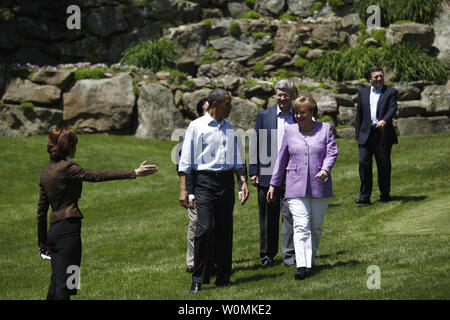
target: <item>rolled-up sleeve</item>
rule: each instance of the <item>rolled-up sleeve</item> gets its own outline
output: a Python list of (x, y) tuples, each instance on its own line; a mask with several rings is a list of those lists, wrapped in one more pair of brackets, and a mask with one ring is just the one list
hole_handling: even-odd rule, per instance
[(186, 131), (184, 139), (181, 153), (180, 160), (178, 168), (178, 172), (181, 173), (189, 174), (192, 169), (193, 160), (194, 134), (193, 130), (192, 125), (189, 125)]

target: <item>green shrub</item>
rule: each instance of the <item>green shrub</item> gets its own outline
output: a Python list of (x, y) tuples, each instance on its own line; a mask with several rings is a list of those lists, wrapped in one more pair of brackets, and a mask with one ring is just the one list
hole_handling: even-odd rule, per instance
[(297, 55), (299, 55), (301, 57), (305, 57), (308, 52), (310, 48), (303, 46), (297, 49)]
[(190, 88), (194, 88), (196, 85), (194, 81), (190, 80), (184, 80), (182, 84)]
[(287, 13), (282, 13), (284, 14), (280, 15), (279, 20), (283, 21), (284, 22), (289, 20), (292, 21), (298, 21), (298, 17), (295, 16)]
[(297, 77), (301, 75), (298, 72), (289, 70), (282, 68), (276, 70), (276, 74), (279, 78), (286, 79), (292, 77)]
[(212, 19), (208, 18), (203, 20), (202, 21), (206, 26), (208, 29), (211, 29), (211, 20)]
[(311, 15), (316, 11), (321, 9), (323, 7), (323, 3), (321, 2), (315, 2), (311, 8), (310, 11)]
[(333, 121), (333, 118), (331, 116), (327, 115), (325, 116), (324, 116), (320, 118), (317, 119), (318, 122), (324, 122)]
[(255, 32), (257, 33), (253, 33), (252, 36), (255, 39), (262, 38), (268, 35), (270, 35), (270, 33), (268, 32)]
[(239, 37), (241, 34), (240, 24), (236, 21), (235, 21), (230, 24), (229, 29), (230, 34), (234, 37)]
[(251, 10), (246, 12), (245, 12), (241, 14), (241, 18), (250, 19), (258, 19), (262, 17), (263, 16), (259, 13), (254, 11), (255, 10)]
[(341, 81), (365, 78), (370, 67), (377, 65), (382, 65), (382, 55), (381, 51), (373, 47), (367, 47), (363, 45), (359, 45), (354, 48), (347, 46), (342, 47), (340, 50), (331, 51), (327, 51), (322, 55), (309, 63), (306, 67), (305, 74), (309, 77), (317, 79), (330, 78), (336, 81)]
[(328, 3), (332, 6), (337, 8), (345, 6), (345, 2), (342, 0), (328, 0)]
[(303, 58), (299, 58), (295, 61), (294, 65), (295, 67), (300, 68), (304, 68), (309, 62), (309, 60)]
[(375, 65), (388, 67), (391, 71), (393, 75), (393, 81), (404, 81), (408, 82), (420, 80), (426, 80), (441, 84), (445, 84), (447, 80), (447, 72), (448, 68), (445, 63), (434, 57), (429, 56), (416, 47), (411, 45), (400, 44), (384, 48), (385, 49), (369, 47), (359, 44), (354, 48), (346, 46), (338, 50), (325, 52), (323, 55), (307, 64), (305, 70), (305, 74), (309, 77), (316, 79), (330, 78), (336, 81), (342, 81), (360, 79), (367, 79), (367, 75), (369, 68)]
[(189, 75), (188, 74), (175, 69), (172, 69), (168, 67), (165, 67), (161, 70), (169, 72), (173, 78), (185, 78)]
[(101, 79), (105, 77), (105, 69), (101, 67), (90, 68), (86, 67), (75, 69), (74, 76), (76, 80), (89, 79)]
[(371, 5), (378, 5), (380, 9), (381, 24), (385, 27), (399, 20), (410, 20), (418, 23), (431, 24), (436, 16), (442, 11), (441, 3), (444, 0), (364, 0), (360, 0), (353, 4), (362, 21), (367, 21), (368, 17), (373, 13), (368, 14), (366, 10)]
[(175, 45), (171, 41), (166, 38), (162, 38), (154, 41), (143, 41), (138, 43), (127, 49), (122, 53), (121, 64), (134, 65), (143, 68), (147, 68), (155, 72), (166, 66), (171, 61), (175, 59), (178, 55), (178, 51)]
[(380, 45), (384, 47), (386, 44), (386, 30), (384, 29), (376, 29), (378, 30), (374, 30), (372, 33), (373, 38), (379, 43), (380, 43)]
[(260, 61), (251, 67), (250, 68), (255, 74), (257, 76), (262, 76), (264, 72), (264, 61)]
[(35, 105), (31, 102), (22, 102), (21, 105), (23, 107), (28, 107), (33, 108), (34, 106)]
[(398, 24), (396, 25), (407, 23), (414, 23), (414, 21), (408, 20), (398, 20), (400, 21), (396, 21), (392, 24)]
[(416, 47), (411, 45), (403, 44), (398, 44), (386, 48), (383, 58), (385, 67), (386, 66), (392, 69), (393, 75), (393, 81), (404, 81), (409, 82), (419, 80), (425, 80), (432, 81), (438, 84), (445, 84), (447, 81), (447, 76), (448, 66), (446, 66), (444, 62), (434, 57), (429, 56)]

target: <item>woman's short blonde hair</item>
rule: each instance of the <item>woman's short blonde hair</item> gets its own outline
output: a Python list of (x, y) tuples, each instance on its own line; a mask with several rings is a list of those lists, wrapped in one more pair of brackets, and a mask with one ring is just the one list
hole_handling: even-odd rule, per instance
[(318, 115), (318, 107), (316, 102), (313, 97), (307, 96), (300, 96), (294, 100), (293, 104), (293, 108), (297, 106), (304, 105), (308, 106), (309, 109), (313, 109), (313, 115), (316, 119)]

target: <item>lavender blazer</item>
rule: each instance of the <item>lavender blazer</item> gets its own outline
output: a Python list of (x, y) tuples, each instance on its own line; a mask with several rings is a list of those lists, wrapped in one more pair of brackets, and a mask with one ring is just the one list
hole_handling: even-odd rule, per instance
[[(285, 198), (295, 198), (309, 196), (315, 198), (332, 197), (332, 185), (331, 170), (337, 158), (338, 152), (336, 143), (332, 129), (328, 123), (316, 122), (315, 127), (310, 137), (307, 139), (301, 134), (297, 123), (287, 126), (283, 138), (282, 144), (270, 183), (275, 186), (281, 186), (284, 178), (286, 175), (286, 185)], [(322, 168), (328, 172), (328, 179), (325, 183), (319, 178), (313, 178)]]

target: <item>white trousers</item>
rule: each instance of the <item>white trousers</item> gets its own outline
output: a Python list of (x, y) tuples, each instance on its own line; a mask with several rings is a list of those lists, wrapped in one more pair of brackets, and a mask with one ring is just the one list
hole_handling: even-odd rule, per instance
[(293, 218), (293, 227), (294, 231), (293, 238), (297, 268), (302, 267), (311, 268), (312, 265), (315, 265), (315, 255), (318, 249), (319, 244), (322, 231), (322, 221), (329, 204), (329, 198), (314, 198), (307, 197), (303, 198), (290, 198), (286, 199)]

